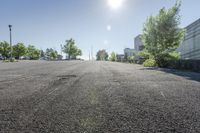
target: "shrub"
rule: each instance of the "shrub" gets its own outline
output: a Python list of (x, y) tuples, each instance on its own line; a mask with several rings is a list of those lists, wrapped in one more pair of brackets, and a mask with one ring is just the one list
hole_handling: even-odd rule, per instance
[(10, 62), (10, 60), (3, 60), (4, 63), (6, 63)]
[(151, 54), (145, 51), (143, 51), (138, 54), (140, 57), (141, 57), (145, 60), (149, 59), (151, 56)]
[(135, 63), (135, 57), (133, 56), (129, 57), (128, 58), (128, 62), (131, 63)]
[(178, 52), (174, 51), (174, 52), (165, 53), (161, 54), (155, 58), (157, 63), (159, 67), (167, 67), (168, 66), (168, 62), (171, 61), (178, 61), (180, 58), (180, 54)]
[(148, 59), (143, 63), (144, 67), (153, 67), (157, 66), (156, 60), (152, 59)]
[(109, 56), (109, 60), (113, 62), (117, 61), (117, 57), (115, 52), (112, 52), (110, 58)]
[(18, 61), (14, 59), (10, 59), (8, 60), (3, 60), (4, 63), (14, 62), (18, 62)]
[(168, 60), (170, 60), (175, 61), (180, 60), (180, 53), (176, 52), (172, 52), (168, 54)]

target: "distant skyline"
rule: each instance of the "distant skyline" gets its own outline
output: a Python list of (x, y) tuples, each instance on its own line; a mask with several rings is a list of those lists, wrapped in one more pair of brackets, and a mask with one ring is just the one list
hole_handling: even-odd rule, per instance
[[(176, 0), (57, 0), (1, 0), (0, 5), (1, 5), (0, 12), (1, 21), (0, 22), (0, 41), (9, 41), (9, 33), (8, 26), (9, 24), (13, 25), (13, 45), (19, 42), (23, 42), (26, 46), (30, 44), (35, 46), (40, 49), (53, 48), (57, 50), (60, 54), (60, 44), (64, 45), (66, 40), (71, 38), (75, 39), (77, 45), (83, 52), (82, 58), (87, 59), (89, 58), (89, 52), (93, 47), (93, 55), (95, 56), (97, 51), (101, 49), (105, 49), (110, 53), (113, 51), (119, 53), (123, 53), (123, 49), (127, 47), (130, 48), (134, 48), (134, 37), (142, 33), (143, 25), (148, 16), (157, 14), (162, 7), (170, 8), (175, 4)], [(199, 9), (200, 1), (198, 0), (189, 1), (187, 0), (182, 0), (181, 13), (180, 11), (181, 19), (181, 27), (185, 27), (200, 18), (200, 7)]]

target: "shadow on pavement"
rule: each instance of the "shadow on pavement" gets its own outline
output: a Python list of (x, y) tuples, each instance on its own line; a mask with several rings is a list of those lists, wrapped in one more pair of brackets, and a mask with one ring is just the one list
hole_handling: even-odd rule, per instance
[(200, 73), (188, 71), (179, 70), (175, 69), (161, 68), (142, 68), (139, 70), (148, 70), (159, 71), (172, 74), (183, 77), (190, 80), (194, 80), (200, 82)]

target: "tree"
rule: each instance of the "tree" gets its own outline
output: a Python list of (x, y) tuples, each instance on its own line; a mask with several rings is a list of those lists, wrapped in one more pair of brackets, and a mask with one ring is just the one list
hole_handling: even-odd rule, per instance
[(36, 48), (34, 47), (36, 46), (30, 45), (27, 47), (27, 56), (32, 60), (36, 60), (40, 58), (40, 50), (39, 50)]
[(149, 57), (150, 59), (152, 55), (148, 52), (145, 50), (142, 51), (137, 54), (145, 60), (149, 59)]
[(52, 60), (53, 58), (53, 60), (57, 59), (58, 55), (58, 52), (55, 50), (51, 48), (49, 50), (47, 47), (46, 51), (46, 55), (48, 59)]
[(135, 57), (133, 56), (129, 56), (127, 60), (128, 60), (129, 63), (135, 63)]
[(157, 16), (150, 16), (147, 20), (144, 26), (142, 37), (143, 42), (145, 45), (145, 49), (155, 58), (156, 62), (159, 66), (163, 66), (163, 63), (166, 62), (164, 58), (170, 54), (168, 53), (175, 51), (178, 47), (182, 41), (184, 36), (185, 30), (180, 28), (179, 29), (180, 19), (180, 15), (179, 15), (181, 3), (180, 1), (177, 1), (175, 5), (171, 8), (167, 10), (164, 8), (162, 8)]
[(97, 60), (106, 61), (108, 60), (108, 52), (107, 54), (106, 50), (99, 50), (97, 53), (96, 58), (97, 56)]
[(27, 50), (26, 46), (22, 43), (19, 43), (13, 46), (13, 54), (16, 59), (20, 59), (20, 57), (26, 55)]
[(75, 44), (75, 40), (74, 40), (71, 38), (70, 40), (66, 40), (66, 43), (63, 48), (63, 52), (67, 54), (68, 54), (69, 59), (71, 59), (71, 57), (77, 58), (75, 57), (80, 56), (82, 55), (82, 51), (80, 49), (79, 50)]
[(82, 55), (82, 51), (79, 49), (77, 49), (76, 54), (76, 56), (81, 56)]
[(51, 59), (57, 59), (58, 54), (59, 53), (55, 50), (51, 52), (50, 55)]
[(42, 50), (40, 50), (40, 56), (41, 58), (45, 58), (45, 52)]
[(5, 42), (0, 42), (0, 53), (4, 59), (6, 59), (10, 57), (10, 50), (11, 50), (10, 46), (8, 42), (4, 41)]
[(112, 52), (109, 60), (114, 62), (117, 61), (117, 57), (115, 52)]

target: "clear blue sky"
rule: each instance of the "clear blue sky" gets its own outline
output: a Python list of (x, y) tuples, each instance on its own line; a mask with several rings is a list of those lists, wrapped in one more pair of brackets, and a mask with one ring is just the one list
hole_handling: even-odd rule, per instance
[[(143, 25), (148, 16), (157, 14), (160, 8), (164, 7), (168, 8), (174, 5), (176, 0), (125, 0), (120, 8), (116, 9), (112, 9), (109, 5), (107, 0), (1, 0), (0, 3), (1, 6), (0, 11), (0, 41), (9, 41), (8, 23), (13, 25), (13, 43), (23, 42), (27, 45), (31, 44), (40, 49), (45, 49), (49, 47), (54, 48), (60, 52), (60, 44), (64, 44), (66, 39), (73, 38), (75, 39), (77, 44), (83, 51), (83, 58), (88, 59), (88, 52), (92, 45), (94, 50), (94, 56), (97, 50), (102, 49), (106, 49), (109, 53), (113, 51), (119, 53), (123, 53), (123, 49), (126, 47), (134, 48), (134, 37), (143, 32), (142, 31)], [(182, 0), (182, 5), (180, 13), (182, 17), (181, 22), (181, 27), (184, 27), (196, 20), (200, 17), (200, 7), (199, 9), (200, 1), (198, 0)]]

